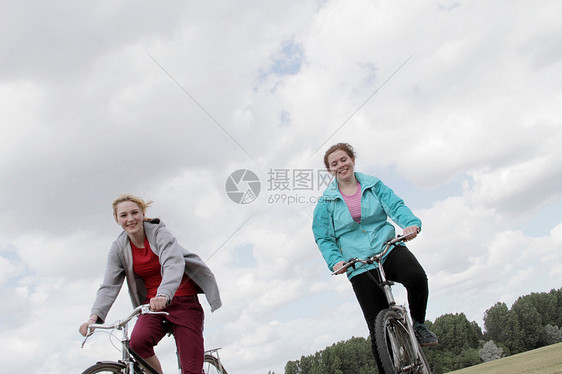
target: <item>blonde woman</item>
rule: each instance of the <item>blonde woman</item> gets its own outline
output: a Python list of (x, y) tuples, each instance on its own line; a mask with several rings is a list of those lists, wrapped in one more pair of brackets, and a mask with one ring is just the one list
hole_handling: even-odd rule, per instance
[(103, 323), (125, 280), (128, 286), (131, 300), (134, 307), (148, 302), (152, 310), (169, 312), (168, 316), (149, 314), (139, 316), (131, 336), (131, 348), (138, 353), (152, 366), (162, 374), (162, 368), (153, 348), (167, 332), (162, 324), (165, 318), (171, 325), (175, 338), (183, 373), (201, 374), (204, 356), (203, 331), (204, 313), (198, 299), (198, 293), (204, 293), (213, 312), (221, 306), (221, 302), (218, 287), (213, 273), (198, 256), (181, 247), (160, 219), (150, 219), (145, 216), (147, 208), (152, 203), (131, 195), (121, 195), (112, 203), (114, 219), (124, 229), (110, 248), (104, 279), (99, 289), (88, 320), (79, 327), (80, 334), (86, 335), (88, 326), (93, 323)]

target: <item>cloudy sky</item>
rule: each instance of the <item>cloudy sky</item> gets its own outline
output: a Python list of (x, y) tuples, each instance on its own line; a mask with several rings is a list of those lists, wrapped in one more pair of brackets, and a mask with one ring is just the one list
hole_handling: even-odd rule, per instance
[[(0, 313), (0, 347), (3, 373), (77, 373), (98, 360), (119, 358), (107, 335), (97, 333), (82, 350), (78, 327), (86, 319), (102, 277), (108, 249), (120, 230), (112, 219), (111, 200), (125, 191), (155, 201), (149, 215), (161, 218), (183, 246), (199, 254), (217, 275), (224, 306), (213, 314), (206, 303), (206, 347), (222, 347), (221, 357), (230, 373), (266, 374), (268, 370), (281, 374), (286, 363), (353, 336), (367, 336), (367, 330), (348, 280), (331, 276), (315, 244), (310, 230), (314, 200), (323, 192), (322, 156), (330, 144), (349, 141), (357, 150), (357, 170), (378, 176), (392, 188), (423, 221), (423, 233), (409, 245), (425, 268), (430, 280), (429, 320), (447, 313), (461, 313), (482, 326), (484, 312), (500, 300), (511, 306), (518, 296), (562, 287), (562, 34), (560, 1), (455, 1), (451, 0), (397, 1), (253, 1), (93, 2), (2, 2), (0, 17), (0, 222), (0, 291), (4, 299)], [(242, 205), (232, 200), (224, 188), (229, 175), (240, 168), (252, 171), (259, 180), (259, 196)], [(176, 372), (172, 339), (167, 339), (157, 349), (168, 373)], [(124, 289), (107, 319), (118, 320), (130, 311), (129, 299)], [(245, 182), (234, 185), (243, 192), (256, 186)], [(403, 301), (405, 294), (397, 287), (398, 298)]]

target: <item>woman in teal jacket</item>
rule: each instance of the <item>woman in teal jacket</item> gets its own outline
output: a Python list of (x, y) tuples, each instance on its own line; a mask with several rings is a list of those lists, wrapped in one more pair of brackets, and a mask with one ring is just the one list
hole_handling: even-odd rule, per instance
[[(328, 186), (314, 211), (313, 222), (313, 233), (317, 244), (330, 270), (340, 274), (344, 272), (343, 263), (352, 258), (367, 258), (380, 252), (385, 242), (395, 236), (395, 227), (388, 221), (388, 217), (402, 228), (404, 235), (410, 234), (410, 240), (416, 237), (421, 229), (421, 222), (395, 193), (377, 178), (354, 171), (355, 163), (355, 154), (352, 147), (345, 143), (338, 143), (328, 149), (324, 157), (325, 166), (335, 177), (333, 182)], [(437, 337), (424, 325), (428, 296), (428, 282), (425, 272), (415, 257), (402, 243), (392, 248), (384, 259), (386, 275), (389, 279), (403, 284), (407, 289), (410, 308), (417, 338), (425, 346), (437, 344)], [(374, 322), (379, 311), (388, 307), (385, 295), (371, 277), (380, 277), (374, 265), (366, 265), (351, 269), (347, 269), (347, 273), (368, 325), (373, 344), (373, 353), (379, 369), (383, 373), (374, 342)]]

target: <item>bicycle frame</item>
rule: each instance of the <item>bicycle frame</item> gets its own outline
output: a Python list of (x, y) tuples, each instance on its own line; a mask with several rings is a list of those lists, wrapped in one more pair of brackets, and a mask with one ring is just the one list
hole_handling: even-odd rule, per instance
[[(138, 306), (126, 319), (109, 324), (92, 324), (88, 326), (88, 333), (82, 344), (83, 348), (89, 337), (93, 334), (95, 329), (122, 330), (121, 347), (122, 357), (118, 362), (112, 361), (98, 361), (94, 367), (100, 364), (107, 364), (129, 374), (158, 374), (158, 372), (137, 353), (130, 348), (130, 343), (128, 325), (129, 321), (138, 315), (147, 314), (158, 314), (167, 315), (170, 313), (164, 312), (152, 312), (148, 304)], [(218, 373), (225, 374), (227, 373), (220, 360), (218, 352), (219, 348), (204, 351), (205, 357), (205, 362), (210, 362), (216, 369)], [(178, 368), (181, 372), (180, 360), (178, 354)], [(143, 367), (139, 368), (139, 363)]]
[[(368, 258), (366, 260), (354, 258), (346, 262), (343, 268), (355, 267), (355, 263), (367, 264), (371, 265), (376, 263), (380, 277), (380, 281), (373, 279), (383, 291), (387, 300), (390, 309), (397, 312), (401, 321), (407, 329), (413, 344), (412, 345), (417, 357), (423, 357), (423, 352), (416, 340), (412, 321), (407, 309), (404, 305), (398, 305), (396, 302), (392, 292), (392, 288), (393, 282), (388, 280), (385, 273), (383, 265), (383, 258), (388, 252), (391, 246), (406, 239), (410, 234), (407, 235), (399, 236), (390, 240), (385, 243), (382, 251), (378, 254)], [(394, 342), (392, 342), (392, 348), (394, 357), (398, 357), (400, 347), (395, 346)], [(416, 365), (412, 365), (409, 367), (403, 367), (402, 370), (413, 370)], [(332, 275), (340, 274), (341, 268), (340, 270), (332, 273)]]
[[(154, 368), (143, 359), (140, 355), (130, 348), (130, 340), (128, 334), (128, 325), (125, 325), (122, 330), (123, 330), (122, 339), (121, 341), (122, 345), (122, 357), (121, 361), (126, 364), (129, 368), (129, 373), (135, 374), (135, 361), (139, 363), (151, 374), (159, 374)], [(131, 359), (131, 355), (135, 359), (133, 360)]]
[(160, 374), (143, 359), (136, 352), (130, 348), (130, 342), (128, 330), (128, 324), (131, 319), (142, 314), (160, 314), (167, 315), (170, 313), (164, 312), (155, 312), (150, 310), (150, 306), (147, 304), (136, 307), (133, 311), (126, 319), (118, 321), (112, 324), (92, 324), (88, 326), (88, 333), (82, 344), (82, 348), (84, 346), (88, 338), (93, 334), (95, 329), (111, 329), (122, 330), (122, 335), (121, 342), (122, 346), (121, 350), (122, 354), (121, 363), (128, 367), (128, 373), (133, 374), (138, 373), (135, 369), (135, 363), (139, 363), (151, 374)]
[[(387, 279), (385, 274), (382, 260), (390, 248), (390, 246), (408, 237), (410, 235), (405, 235), (403, 236), (399, 236), (386, 242), (383, 251), (379, 254), (370, 258), (371, 262), (377, 263), (380, 277), (381, 279), (379, 285), (384, 292), (390, 308), (398, 312), (407, 327), (411, 337), (415, 337), (412, 321), (406, 307), (403, 305), (397, 305), (393, 295), (391, 287), (393, 283)], [(413, 344), (415, 350), (417, 355), (420, 355), (421, 347), (417, 344)]]

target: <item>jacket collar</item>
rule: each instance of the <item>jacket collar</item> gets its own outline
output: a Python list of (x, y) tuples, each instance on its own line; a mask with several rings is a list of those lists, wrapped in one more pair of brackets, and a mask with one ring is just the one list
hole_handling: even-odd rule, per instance
[[(366, 189), (374, 187), (380, 180), (376, 177), (357, 172), (354, 172), (355, 177), (361, 186), (361, 192), (363, 193)], [(323, 197), (326, 199), (336, 199), (338, 198), (343, 199), (338, 187), (338, 183), (335, 177), (333, 180), (323, 193)]]
[[(161, 227), (165, 227), (165, 225), (160, 219), (156, 218), (148, 221), (143, 222), (146, 237), (151, 245), (154, 243), (153, 240), (157, 229)], [(116, 241), (119, 245), (122, 250), (129, 244), (129, 239), (125, 231), (122, 232), (118, 237)]]
[(151, 219), (143, 223), (145, 233), (150, 243), (154, 237), (156, 230), (161, 227), (165, 227), (165, 225), (160, 219), (156, 218), (155, 219)]

